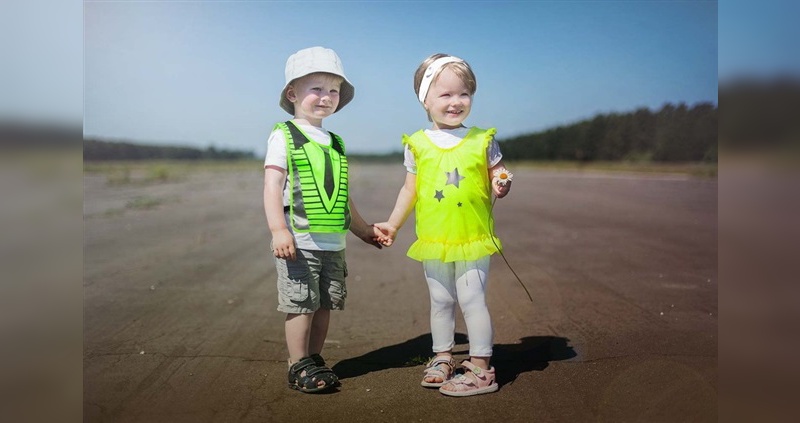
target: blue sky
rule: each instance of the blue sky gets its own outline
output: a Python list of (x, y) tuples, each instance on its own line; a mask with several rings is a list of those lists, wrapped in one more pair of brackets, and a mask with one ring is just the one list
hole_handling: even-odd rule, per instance
[(769, 78), (783, 74), (800, 75), (800, 27), (797, 23), (797, 19), (800, 15), (800, 3), (795, 0), (722, 0), (719, 9), (719, 72), (720, 82), (743, 75), (751, 77)]
[(283, 84), (285, 59), (298, 49), (318, 45), (335, 49), (342, 59), (347, 76), (357, 88), (354, 101), (323, 123), (327, 128), (344, 136), (350, 152), (386, 152), (399, 150), (401, 135), (429, 125), (411, 87), (414, 72), (421, 60), (439, 51), (462, 57), (471, 64), (477, 76), (478, 88), (468, 125), (497, 127), (500, 139), (590, 117), (599, 112), (628, 111), (640, 107), (658, 108), (666, 102), (715, 102), (717, 97), (717, 7), (715, 2), (143, 2), (84, 2), (84, 127), (86, 136), (251, 150), (263, 155), (266, 138), (274, 123), (291, 117), (277, 106)]
[(478, 77), (478, 91), (468, 125), (497, 127), (500, 139), (590, 117), (597, 113), (629, 111), (639, 107), (659, 108), (665, 103), (717, 101), (718, 80), (744, 73), (769, 76), (781, 71), (800, 72), (799, 31), (793, 21), (800, 11), (794, 1), (719, 1), (693, 1), (367, 2), (145, 1), (10, 0), (0, 4), (0, 34), (6, 59), (0, 73), (0, 118), (31, 118), (49, 121), (83, 122), (86, 136), (143, 142), (241, 149), (264, 154), (266, 137), (275, 122), (290, 118), (276, 105), (284, 82), (283, 69), (287, 56), (299, 49), (317, 44), (335, 49), (343, 59), (346, 73), (356, 87), (355, 101), (324, 122), (327, 128), (344, 136), (350, 152), (384, 152), (400, 150), (399, 137), (429, 124), (411, 89), (412, 75), (420, 61), (435, 51), (459, 55), (471, 63)]

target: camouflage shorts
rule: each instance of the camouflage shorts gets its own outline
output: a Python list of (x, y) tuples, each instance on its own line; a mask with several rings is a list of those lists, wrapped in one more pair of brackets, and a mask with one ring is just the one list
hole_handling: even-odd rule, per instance
[(297, 260), (292, 261), (276, 258), (277, 282), (279, 304), (277, 310), (286, 313), (311, 313), (321, 308), (331, 310), (343, 310), (347, 292), (345, 280), (347, 273), (347, 269), (344, 250), (336, 251), (323, 251), (303, 250), (297, 249)]

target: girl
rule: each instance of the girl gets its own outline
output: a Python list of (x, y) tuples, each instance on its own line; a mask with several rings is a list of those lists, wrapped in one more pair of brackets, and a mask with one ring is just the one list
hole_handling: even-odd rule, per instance
[[(501, 161), (502, 155), (494, 138), (495, 129), (466, 128), (463, 123), (471, 111), (472, 99), (477, 87), (476, 79), (469, 65), (460, 58), (443, 54), (435, 54), (424, 60), (415, 73), (414, 88), (433, 128), (419, 131), (410, 136), (404, 135), (406, 177), (388, 221), (374, 225), (383, 231), (382, 244), (389, 246), (415, 206), (417, 239), (408, 250), (407, 256), (422, 262), (430, 294), (431, 312), (431, 330), (435, 355), (426, 366), (422, 386), (439, 388), (440, 393), (452, 396), (467, 396), (498, 391), (494, 368), (490, 365), (493, 343), (492, 323), (485, 299), (490, 255), (501, 250), (500, 241), (494, 236), (491, 215), (491, 193), (501, 199), (510, 191), (510, 179), (493, 178), (494, 172), (510, 175)], [(465, 319), (470, 343), (470, 359), (462, 362), (465, 373), (454, 378), (455, 364), (453, 356), (456, 302), (461, 309)]]

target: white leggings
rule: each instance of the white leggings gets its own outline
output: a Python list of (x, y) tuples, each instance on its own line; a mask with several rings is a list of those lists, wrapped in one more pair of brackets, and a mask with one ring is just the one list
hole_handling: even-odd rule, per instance
[(431, 313), (430, 317), (433, 342), (433, 352), (442, 352), (451, 351), (454, 346), (455, 318), (456, 302), (458, 303), (464, 317), (467, 329), (470, 347), (469, 356), (486, 357), (492, 356), (493, 334), (491, 319), (485, 299), (490, 255), (474, 261), (461, 261), (445, 263), (438, 260), (424, 260), (423, 266), (430, 293)]

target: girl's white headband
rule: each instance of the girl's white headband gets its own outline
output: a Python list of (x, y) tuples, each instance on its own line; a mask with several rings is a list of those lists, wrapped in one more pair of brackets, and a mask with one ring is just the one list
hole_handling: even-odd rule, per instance
[(426, 97), (433, 79), (439, 72), (444, 65), (454, 62), (463, 62), (463, 60), (454, 56), (446, 56), (434, 60), (427, 68), (420, 83), (418, 99), (423, 104)]

